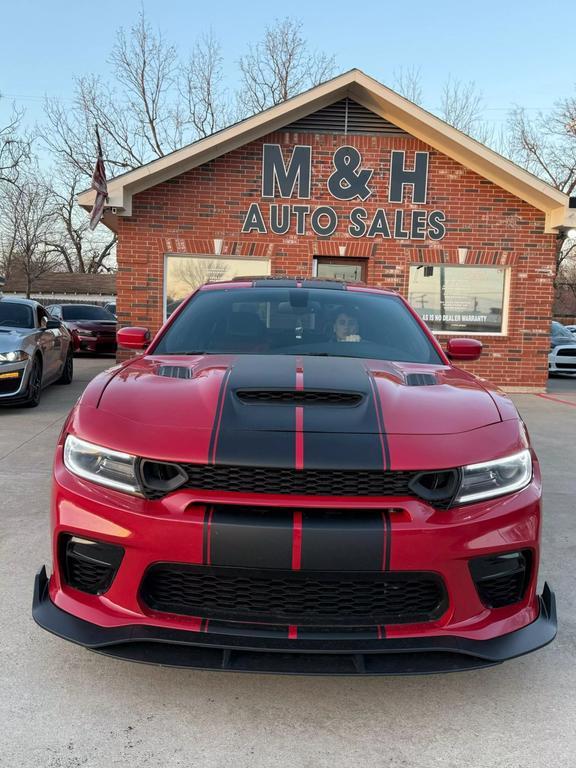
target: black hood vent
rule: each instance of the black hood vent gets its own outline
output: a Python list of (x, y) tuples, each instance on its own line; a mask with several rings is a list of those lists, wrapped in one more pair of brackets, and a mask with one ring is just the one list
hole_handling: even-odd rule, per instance
[(185, 379), (192, 379), (192, 373), (191, 369), (183, 366), (178, 366), (162, 365), (157, 368), (156, 373), (157, 375), (170, 378)]
[(406, 376), (406, 384), (409, 386), (428, 386), (437, 385), (438, 381), (435, 375), (431, 374), (423, 373), (411, 373)]
[(315, 390), (287, 390), (273, 389), (267, 390), (236, 390), (236, 396), (240, 401), (247, 404), (312, 405), (335, 406), (344, 406), (348, 407), (359, 405), (364, 396), (362, 393)]

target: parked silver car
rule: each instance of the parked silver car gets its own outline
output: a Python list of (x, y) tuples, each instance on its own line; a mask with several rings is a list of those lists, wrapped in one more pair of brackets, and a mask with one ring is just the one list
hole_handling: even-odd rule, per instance
[(44, 307), (37, 302), (25, 299), (0, 297), (0, 404), (9, 403), (16, 403), (33, 408), (39, 404), (43, 388), (54, 382), (68, 384), (72, 382), (73, 374), (72, 338), (68, 330), (57, 320), (50, 317)]

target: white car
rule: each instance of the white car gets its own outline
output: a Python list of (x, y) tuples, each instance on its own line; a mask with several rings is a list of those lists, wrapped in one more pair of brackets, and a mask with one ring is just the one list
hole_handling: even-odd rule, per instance
[(551, 324), (551, 333), (549, 359), (549, 375), (560, 374), (576, 374), (576, 338), (568, 327), (554, 321)]
[(565, 327), (576, 337), (576, 325), (566, 325)]

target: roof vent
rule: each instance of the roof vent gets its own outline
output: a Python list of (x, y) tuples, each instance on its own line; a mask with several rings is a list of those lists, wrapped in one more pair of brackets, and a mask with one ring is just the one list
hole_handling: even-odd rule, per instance
[(407, 135), (405, 131), (349, 98), (344, 98), (317, 111), (305, 116), (283, 128), (282, 130), (305, 133), (332, 133), (353, 134)]
[(406, 384), (410, 386), (429, 386), (438, 384), (438, 381), (435, 375), (431, 374), (423, 373), (411, 373), (406, 376)]
[(157, 368), (156, 373), (157, 375), (170, 378), (185, 379), (192, 379), (192, 373), (191, 369), (183, 366), (178, 366), (162, 365)]

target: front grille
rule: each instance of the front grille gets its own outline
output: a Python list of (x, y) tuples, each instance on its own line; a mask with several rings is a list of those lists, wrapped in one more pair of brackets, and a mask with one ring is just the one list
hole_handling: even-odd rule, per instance
[(413, 496), (408, 483), (419, 473), (400, 471), (392, 472), (325, 470), (256, 467), (246, 466), (206, 465), (186, 464), (181, 465), (189, 477), (185, 487), (194, 489), (275, 494), (346, 496)]
[(157, 611), (227, 621), (247, 621), (305, 626), (351, 626), (393, 623), (425, 622), (438, 618), (447, 608), (447, 598), (442, 580), (435, 574), (422, 572), (342, 573), (315, 573), (199, 566), (174, 563), (152, 565), (146, 573), (141, 586), (141, 599), (150, 608)]
[(299, 405), (321, 405), (354, 406), (359, 404), (363, 398), (362, 393), (329, 391), (301, 390), (237, 390), (236, 395), (243, 403), (264, 403)]
[[(458, 470), (418, 471), (383, 471), (302, 469), (224, 465), (174, 464), (170, 465), (172, 472), (178, 471), (187, 476), (187, 480), (177, 484), (178, 489), (264, 494), (325, 496), (378, 497), (399, 496), (423, 499), (439, 509), (446, 509), (451, 505), (458, 487), (459, 475)], [(160, 499), (173, 488), (159, 488), (156, 482), (147, 483), (147, 479), (162, 473), (162, 463), (143, 458), (140, 463), (140, 473), (147, 498)]]
[(570, 347), (572, 348), (567, 348), (559, 349), (557, 352), (557, 356), (570, 357), (576, 357), (576, 347)]
[(576, 359), (575, 362), (569, 363), (562, 363), (558, 362), (556, 363), (556, 367), (560, 369), (565, 369), (576, 370)]

